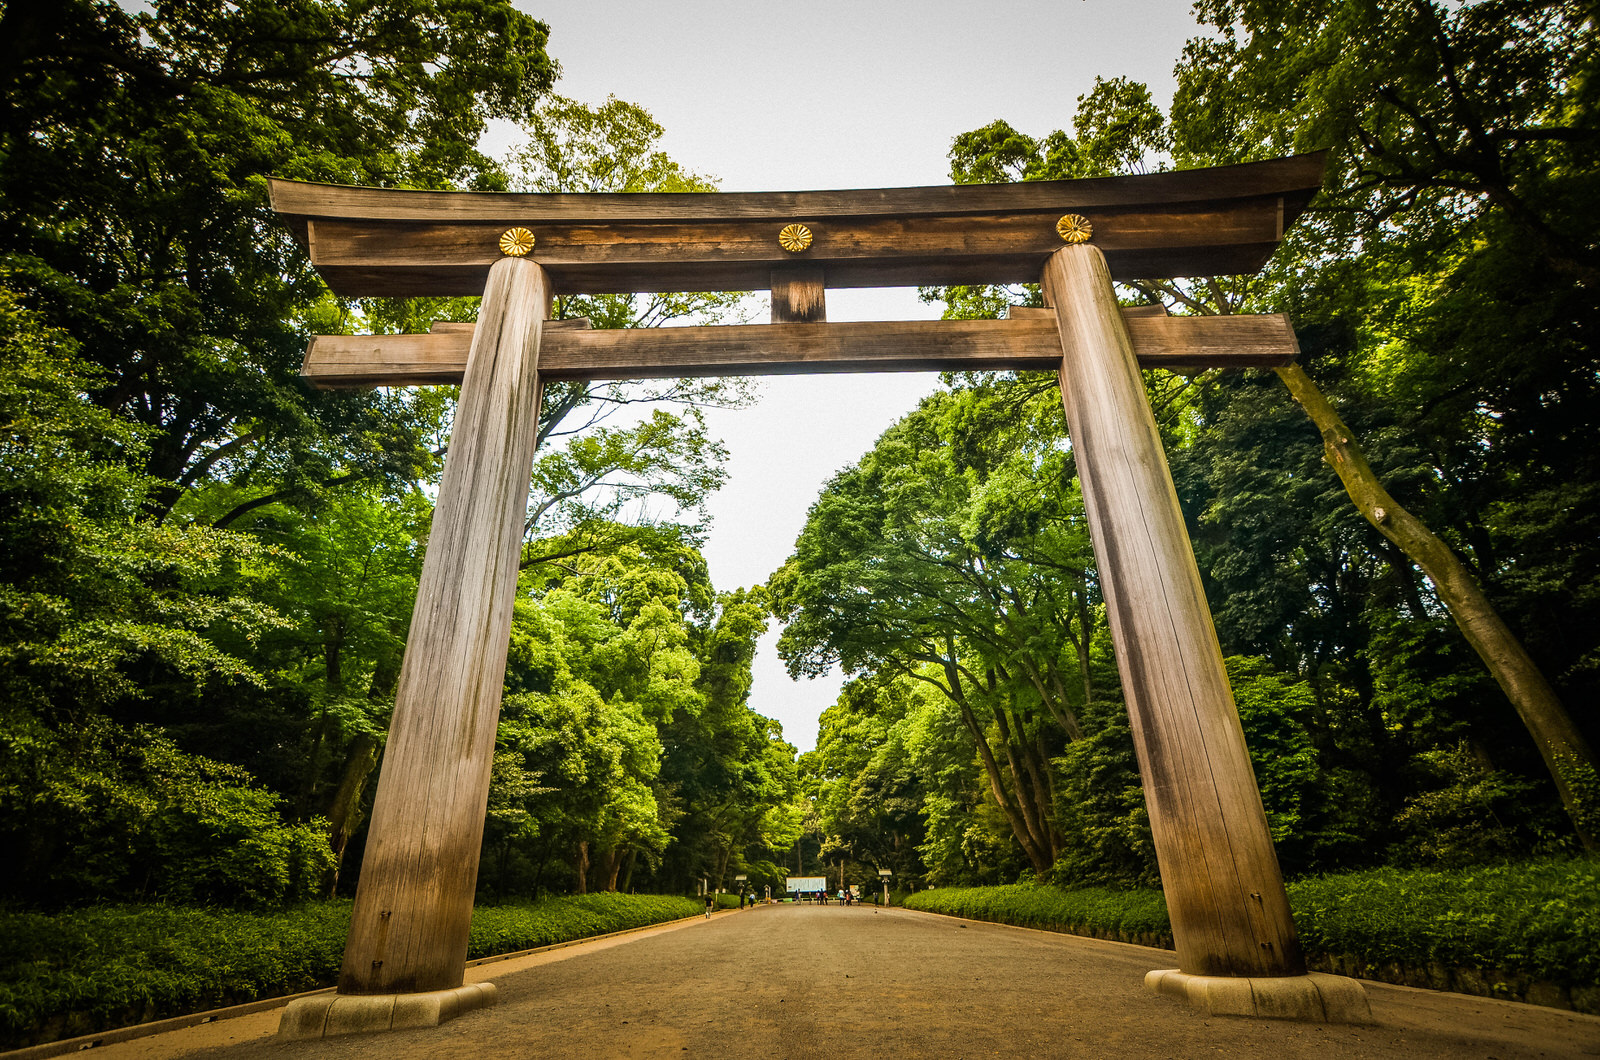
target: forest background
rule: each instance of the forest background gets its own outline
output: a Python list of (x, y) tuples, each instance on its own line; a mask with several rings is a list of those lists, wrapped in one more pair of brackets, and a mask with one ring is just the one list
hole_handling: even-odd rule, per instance
[[(352, 889), (453, 404), (448, 388), (356, 393), (310, 391), (296, 375), (309, 333), (418, 330), (475, 314), (475, 299), (347, 302), (330, 296), (266, 206), (266, 175), (408, 188), (710, 191), (713, 184), (660, 152), (661, 130), (638, 105), (558, 98), (544, 25), (498, 0), (159, 4), (141, 15), (87, 0), (0, 13), (0, 273), (0, 841), (18, 854), (3, 878), (5, 902), (41, 910), (116, 899), (272, 907)], [(1299, 370), (1147, 375), (1285, 869), (1292, 875), (1383, 865), (1454, 865), (1578, 852), (1600, 832), (1594, 701), (1600, 681), (1600, 469), (1596, 456), (1596, 37), (1592, 10), (1578, 3), (1207, 3), (1165, 114), (1136, 82), (1102, 79), (1057, 132), (1033, 138), (999, 121), (954, 138), (954, 181), (1050, 179), (1209, 165), (1329, 148), (1328, 187), (1260, 278), (1202, 277), (1123, 292), (1178, 312), (1286, 311), (1301, 335)], [(1048, 880), (1140, 885), (1157, 873), (1054, 378), (956, 375), (822, 491), (790, 560), (765, 586), (718, 592), (698, 551), (725, 457), (702, 412), (752, 401), (736, 380), (547, 389), (480, 879), (484, 899), (596, 890), (679, 892), (824, 868), (853, 883), (890, 868), (904, 886)], [(857, 677), (824, 717), (816, 751), (800, 756), (748, 701), (754, 640), (776, 615), (796, 674), (837, 664)], [(555, 312), (611, 328), (740, 319), (746, 299), (691, 294), (558, 301)], [(953, 316), (996, 315), (1039, 294), (1024, 288), (926, 291)], [(492, 118), (524, 129), (521, 147), (497, 161), (477, 147)]]

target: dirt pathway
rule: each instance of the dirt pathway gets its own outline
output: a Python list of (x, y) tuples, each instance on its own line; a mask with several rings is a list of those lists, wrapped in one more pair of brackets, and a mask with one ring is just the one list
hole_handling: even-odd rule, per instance
[(222, 1060), (541, 1060), (545, 1058), (701, 1058), (801, 1060), (1015, 1057), (1151, 1058), (1217, 1056), (1240, 1060), (1287, 1058), (1600, 1057), (1600, 1018), (1516, 1004), (1374, 984), (1368, 987), (1378, 1027), (1346, 1027), (1206, 1017), (1142, 990), (1144, 971), (1173, 964), (1165, 951), (891, 910), (779, 906), (731, 914), (473, 969), (498, 985), (500, 1004), (433, 1029), (300, 1042), (273, 1039), (277, 1011), (95, 1050), (102, 1060), (166, 1060), (181, 1056)]

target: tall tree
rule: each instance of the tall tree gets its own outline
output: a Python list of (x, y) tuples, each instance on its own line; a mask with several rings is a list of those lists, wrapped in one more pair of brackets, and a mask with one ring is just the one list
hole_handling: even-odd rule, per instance
[(277, 795), (261, 789), (241, 769), (186, 753), (158, 731), (136, 723), (146, 704), (202, 694), (247, 695), (269, 682), (247, 645), (286, 626), (286, 620), (252, 593), (248, 572), (269, 565), (265, 549), (251, 537), (198, 525), (156, 526), (139, 514), (156, 481), (136, 470), (148, 432), (82, 399), (102, 376), (79, 357), (74, 342), (0, 294), (0, 684), (0, 837), (12, 859), (0, 887), (7, 898), (49, 904), (119, 895), (254, 902), (307, 897), (318, 889), (329, 858), (315, 827), (284, 825)]
[[(1414, 426), (1430, 435), (1438, 466), (1433, 489), (1466, 503), (1430, 505), (1459, 537), (1454, 546), (1384, 488), (1346, 426), (1305, 368), (1290, 365), (1277, 373), (1320, 432), (1327, 457), (1363, 516), (1391, 545), (1396, 561), (1416, 567), (1517, 710), (1584, 844), (1596, 842), (1600, 784), (1590, 744), (1543, 673), (1550, 664), (1570, 671), (1579, 694), (1593, 694), (1582, 647), (1540, 666), (1481, 587), (1514, 573), (1496, 547), (1492, 510), (1521, 493), (1545, 512), (1555, 483), (1527, 489), (1559, 465), (1586, 491), (1595, 478), (1591, 460), (1547, 448), (1594, 407), (1593, 299), (1582, 282), (1600, 232), (1581, 208), (1594, 180), (1595, 122), (1584, 87), (1597, 55), (1592, 25), (1572, 4), (1485, 3), (1448, 11), (1423, 0), (1373, 5), (1332, 1), (1313, 5), (1205, 3), (1198, 8), (1220, 31), (1188, 47), (1170, 131), (1147, 97), (1104, 81), (1080, 101), (1076, 139), (1059, 132), (1038, 141), (998, 123), (957, 138), (951, 157), (956, 179), (1041, 179), (1129, 169), (1168, 146), (1180, 165), (1214, 164), (1333, 146), (1330, 187), (1260, 282), (1218, 277), (1133, 284), (1141, 293), (1195, 313), (1233, 312), (1246, 308), (1294, 308), (1302, 322), (1333, 319), (1362, 337), (1339, 380), (1366, 400), (1423, 402)], [(991, 309), (996, 297), (957, 290), (946, 295), (956, 312)], [(1557, 594), (1592, 600), (1592, 576)], [(1571, 544), (1592, 556), (1592, 535)], [(1593, 629), (1593, 608), (1572, 617)], [(1527, 268), (1542, 278), (1536, 285), (1518, 281)]]
[(151, 429), (141, 468), (162, 482), (148, 503), (164, 515), (189, 487), (218, 478), (253, 487), (248, 504), (272, 495), (299, 496), (353, 478), (403, 484), (428, 467), (429, 411), (401, 394), (311, 392), (296, 377), (304, 339), (295, 320), (319, 299), (320, 283), (269, 211), (264, 176), (417, 187), (503, 186), (499, 169), (474, 146), (490, 118), (527, 120), (555, 74), (544, 48), (547, 28), (501, 0), (309, 0), (286, 7), (268, 0), (234, 3), (161, 1), (132, 13), (107, 0), (9, 4), (1, 15), (0, 233), (6, 282), (81, 343), (86, 357), (105, 372), (91, 394), (97, 404)]
[[(535, 464), (528, 522), (530, 535), (559, 538), (552, 547), (532, 546), (524, 563), (557, 562), (586, 550), (626, 544), (634, 524), (677, 525), (688, 541), (697, 542), (706, 528), (705, 500), (723, 483), (725, 449), (707, 433), (702, 408), (741, 407), (754, 401), (754, 383), (736, 377), (619, 382), (553, 381), (544, 391), (539, 440), (543, 452)], [(660, 150), (663, 129), (643, 107), (611, 97), (595, 106), (555, 96), (541, 105), (525, 128), (526, 140), (505, 160), (513, 189), (534, 192), (715, 192), (716, 179), (692, 172)], [(749, 308), (748, 296), (742, 292), (678, 293), (559, 296), (551, 310), (557, 318), (584, 317), (596, 328), (656, 327), (675, 322), (712, 323), (743, 319)], [(671, 506), (663, 513), (650, 507), (657, 501)]]
[(891, 871), (898, 886), (908, 886), (927, 874), (917, 849), (926, 839), (922, 811), (929, 796), (928, 785), (908, 747), (907, 719), (919, 694), (915, 682), (869, 674), (845, 684), (838, 701), (821, 715), (815, 755), (820, 783), (818, 802), (822, 826), (837, 848), (848, 852), (853, 860)]
[[(1219, 33), (1191, 43), (1182, 66), (1173, 124), (1179, 157), (1191, 162), (1241, 159), (1296, 149), (1332, 147), (1329, 188), (1275, 276), (1273, 299), (1313, 320), (1339, 320), (1357, 338), (1336, 369), (1347, 396), (1387, 404), (1422, 438), (1437, 462), (1425, 495), (1404, 503), (1383, 486), (1344, 421), (1305, 368), (1293, 365), (1277, 373), (1318, 428), (1328, 462), (1367, 521), (1422, 571), (1529, 731), (1581, 840), (1592, 848), (1600, 841), (1600, 778), (1590, 742), (1545, 674), (1553, 666), (1580, 699), (1596, 692), (1587, 646), (1545, 651), (1541, 666), (1491, 599), (1521, 577), (1520, 542), (1502, 529), (1536, 520), (1570, 541), (1586, 573), (1564, 586), (1548, 585), (1536, 608), (1569, 614), (1590, 646), (1597, 628), (1592, 604), (1596, 562), (1594, 536), (1563, 515), (1553, 526), (1548, 513), (1554, 495), (1587, 496), (1600, 474), (1587, 446), (1574, 450), (1570, 440), (1597, 428), (1594, 276), (1600, 263), (1600, 230), (1588, 205), (1600, 185), (1600, 124), (1591, 85), (1600, 60), (1592, 13), (1573, 3), (1513, 0), (1450, 7), (1427, 0), (1244, 4), (1218, 0), (1196, 6)], [(1572, 638), (1535, 620), (1552, 647)]]
[(1053, 819), (1054, 781), (1049, 758), (1082, 732), (1076, 712), (1096, 695), (1088, 652), (1098, 620), (1091, 599), (1088, 534), (1067, 453), (1055, 443), (1060, 431), (1039, 425), (1061, 416), (1052, 390), (1033, 380), (1007, 379), (932, 398), (885, 434), (873, 451), (831, 481), (811, 512), (792, 557), (770, 582), (785, 631), (778, 648), (796, 676), (838, 661), (848, 673), (880, 671), (931, 684), (957, 709), (983, 766), (993, 798), (1037, 872), (1048, 872), (1062, 841)]

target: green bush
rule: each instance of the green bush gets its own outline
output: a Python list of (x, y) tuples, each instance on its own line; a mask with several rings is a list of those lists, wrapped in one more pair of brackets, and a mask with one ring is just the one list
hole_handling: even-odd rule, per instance
[[(1534, 983), (1547, 982), (1569, 993), (1572, 1005), (1590, 1012), (1600, 992), (1600, 857), (1559, 858), (1455, 870), (1405, 870), (1391, 868), (1302, 879), (1287, 885), (1288, 897), (1308, 960), (1314, 965), (1377, 979), (1519, 997)], [(908, 897), (904, 904), (912, 909), (1086, 935), (1171, 946), (1171, 933), (1164, 900), (1159, 891), (1017, 885), (933, 890)]]
[[(352, 903), (334, 900), (265, 913), (160, 905), (99, 906), (55, 914), (0, 912), (0, 1049), (19, 1047), (192, 1012), (331, 985), (338, 975)], [(469, 951), (471, 957), (491, 956), (691, 916), (704, 909), (696, 900), (678, 897), (593, 894), (515, 905), (480, 906), (474, 910)]]
[(1543, 853), (1550, 853), (1550, 834), (1566, 839), (1567, 829), (1551, 819), (1555, 809), (1541, 806), (1538, 784), (1489, 764), (1465, 739), (1452, 746), (1421, 751), (1409, 763), (1415, 790), (1393, 821), (1399, 833), (1389, 859), (1392, 863), (1457, 868), (1509, 857), (1545, 846)]
[(160, 905), (95, 906), (56, 914), (0, 913), (0, 1048), (9, 1048), (329, 985), (337, 974), (349, 921), (349, 901), (306, 905), (268, 914)]
[(116, 896), (181, 903), (269, 906), (308, 900), (322, 892), (334, 864), (323, 821), (292, 823), (278, 815), (279, 797), (259, 787), (244, 769), (186, 753), (153, 728), (121, 726), (96, 716), (55, 730), (13, 715), (0, 725), (0, 845), (18, 861), (4, 885), (10, 896), (37, 906), (55, 906)]
[(674, 896), (628, 895), (613, 893), (596, 893), (587, 895), (549, 898), (534, 903), (479, 906), (474, 909), (469, 946), (469, 958), (489, 956), (669, 921), (703, 913), (701, 900)]
[(1054, 868), (1060, 878), (1119, 889), (1135, 889), (1159, 884), (1154, 846), (1136, 761), (1127, 709), (1120, 699), (1104, 696), (1085, 706), (1079, 713), (1085, 736), (1068, 743), (1054, 763), (1059, 772), (1055, 816), (1065, 841)]
[(908, 896), (903, 904), (908, 908), (969, 918), (1155, 945), (1171, 945), (1170, 925), (1163, 895), (1157, 890), (1122, 890), (1104, 887), (1066, 888), (1025, 884), (1003, 886), (935, 889)]
[(1447, 966), (1502, 970), (1571, 987), (1600, 986), (1600, 857), (1554, 859), (1454, 870), (1408, 870), (1388, 869), (1304, 879), (1287, 886), (1304, 949), (1308, 954), (1350, 956), (1367, 966), (1441, 964)]

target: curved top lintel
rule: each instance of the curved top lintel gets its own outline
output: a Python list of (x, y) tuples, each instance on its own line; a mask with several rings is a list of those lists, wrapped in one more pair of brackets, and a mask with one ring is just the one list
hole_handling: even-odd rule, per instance
[[(548, 271), (557, 293), (749, 290), (771, 287), (774, 273), (801, 264), (820, 273), (826, 287), (1011, 283), (1035, 281), (1046, 257), (1061, 245), (1055, 223), (1064, 214), (1086, 214), (1114, 277), (1120, 280), (1252, 272), (1259, 269), (1322, 184), (1325, 152), (1226, 167), (1064, 181), (803, 192), (570, 194), (458, 192), (370, 188), (271, 180), (272, 207), (297, 236), (331, 289), (349, 297), (478, 294), (507, 228), (529, 228), (534, 259)], [(791, 222), (804, 223), (815, 238), (803, 248), (783, 247), (778, 235)]]
[(506, 193), (394, 189), (270, 179), (272, 208), (286, 219), (329, 219), (428, 223), (536, 221), (542, 223), (689, 223), (803, 217), (812, 219), (941, 216), (1046, 211), (1073, 206), (1092, 209), (1217, 201), (1278, 195), (1298, 198), (1300, 208), (1322, 185), (1326, 151), (1252, 163), (1136, 175), (1000, 184), (943, 185), (880, 189), (768, 192), (660, 193)]

